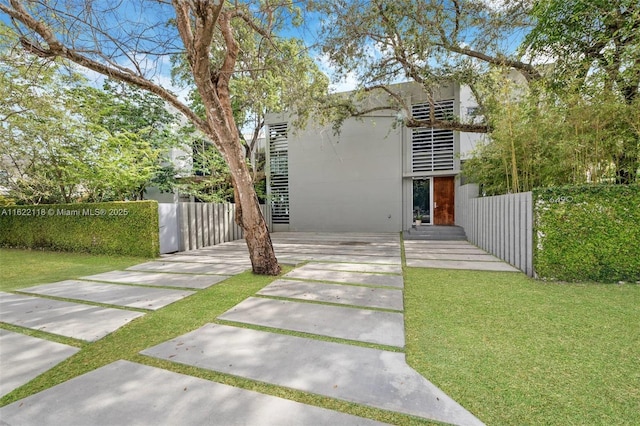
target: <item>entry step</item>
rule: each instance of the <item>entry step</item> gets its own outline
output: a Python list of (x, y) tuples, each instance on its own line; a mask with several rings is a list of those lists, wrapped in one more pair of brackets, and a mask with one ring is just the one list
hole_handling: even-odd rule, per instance
[(403, 236), (405, 240), (437, 240), (460, 241), (466, 241), (467, 238), (463, 228), (458, 226), (444, 226), (422, 225), (421, 226), (413, 227), (410, 230), (404, 231)]

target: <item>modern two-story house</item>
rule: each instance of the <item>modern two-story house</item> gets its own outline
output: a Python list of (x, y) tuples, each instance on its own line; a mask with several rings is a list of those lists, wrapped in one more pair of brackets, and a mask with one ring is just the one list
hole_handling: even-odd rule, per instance
[[(423, 225), (453, 225), (455, 221), (455, 192), (460, 183), (461, 164), (482, 136), (455, 131), (427, 128), (411, 129), (404, 126), (396, 110), (387, 109), (374, 112), (358, 118), (346, 119), (338, 135), (330, 126), (321, 127), (311, 124), (302, 129), (294, 129), (291, 118), (285, 114), (272, 114), (267, 117), (267, 182), (273, 220), (273, 231), (366, 232), (398, 232), (412, 228), (416, 216), (421, 215)], [(477, 106), (470, 90), (451, 83), (434, 93), (436, 117), (456, 116), (463, 120), (471, 120)], [(411, 106), (413, 117), (420, 118), (429, 113), (428, 97), (418, 84), (405, 83), (394, 87)], [(367, 100), (372, 106), (388, 104), (388, 95), (379, 93)]]

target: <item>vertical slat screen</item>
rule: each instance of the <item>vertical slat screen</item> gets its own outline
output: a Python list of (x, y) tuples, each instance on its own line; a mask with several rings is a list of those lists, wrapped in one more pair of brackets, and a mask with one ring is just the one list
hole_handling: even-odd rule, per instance
[[(243, 231), (235, 222), (235, 205), (218, 203), (178, 203), (176, 211), (177, 219), (174, 226), (177, 226), (178, 246), (179, 251), (195, 250), (201, 248), (241, 239), (243, 238)], [(259, 205), (269, 229), (273, 228), (270, 219), (270, 210), (268, 205)]]
[(456, 224), (463, 227), (468, 239), (472, 243), (518, 268), (530, 276), (534, 276), (533, 263), (533, 216), (532, 193), (530, 192), (489, 197), (478, 197), (478, 185), (463, 185), (456, 191)]
[(268, 129), (269, 161), (269, 195), (272, 219), (273, 224), (289, 224), (289, 188), (288, 165), (288, 123), (269, 124)]
[[(412, 172), (423, 172), (453, 170), (455, 157), (454, 146), (454, 136), (453, 131), (431, 128), (416, 128), (411, 131), (412, 153)], [(445, 100), (434, 103), (434, 115), (436, 119), (441, 120), (452, 117), (454, 112), (454, 100)], [(414, 119), (421, 120), (428, 120), (430, 116), (430, 103), (412, 104), (412, 115)]]

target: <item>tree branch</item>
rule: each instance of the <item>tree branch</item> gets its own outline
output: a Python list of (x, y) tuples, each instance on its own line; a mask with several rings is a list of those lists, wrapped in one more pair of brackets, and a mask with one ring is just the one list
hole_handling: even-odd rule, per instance
[[(403, 98), (398, 93), (393, 91), (388, 87), (384, 85), (377, 85), (362, 89), (367, 92), (378, 90), (382, 90), (396, 101), (407, 112), (408, 116), (403, 118), (403, 124), (409, 128), (435, 128), (445, 130), (449, 130), (474, 133), (488, 133), (492, 130), (490, 126), (486, 124), (464, 123), (454, 120), (441, 120), (435, 118), (434, 109), (434, 100), (429, 98), (430, 112), (430, 118), (426, 120), (419, 120), (414, 118), (411, 114), (411, 110), (408, 106)], [(362, 109), (358, 109), (351, 103), (342, 103), (337, 106), (346, 110), (351, 117), (361, 117), (376, 111), (393, 110), (397, 110), (397, 107), (390, 105), (385, 105)]]
[(457, 53), (474, 58), (479, 59), (490, 64), (514, 68), (520, 72), (529, 82), (538, 80), (542, 77), (539, 71), (532, 65), (517, 60), (513, 60), (502, 56), (491, 56), (474, 50), (469, 48), (465, 48), (451, 44), (444, 40), (440, 45), (444, 48), (452, 52)]
[(183, 114), (205, 133), (210, 132), (207, 123), (201, 119), (174, 95), (164, 88), (141, 76), (136, 74), (130, 70), (125, 70), (101, 63), (63, 45), (55, 36), (47, 25), (37, 20), (25, 10), (20, 1), (16, 0), (11, 0), (12, 9), (0, 4), (0, 10), (22, 23), (28, 28), (38, 34), (47, 43), (48, 48), (43, 47), (36, 41), (28, 39), (23, 36), (20, 41), (25, 50), (37, 56), (46, 58), (59, 57), (67, 59), (81, 66), (107, 76), (145, 89), (161, 97)]
[(488, 133), (492, 130), (490, 126), (483, 124), (463, 123), (455, 121), (441, 120), (437, 119), (429, 120), (419, 120), (412, 118), (408, 118), (404, 120), (405, 126), (409, 128), (428, 128), (432, 127), (437, 129), (459, 131), (473, 133)]

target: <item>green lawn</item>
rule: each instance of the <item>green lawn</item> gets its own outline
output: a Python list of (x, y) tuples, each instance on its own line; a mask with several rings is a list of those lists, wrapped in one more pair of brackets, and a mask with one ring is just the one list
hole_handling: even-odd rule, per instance
[(0, 291), (9, 291), (37, 284), (48, 283), (69, 279), (76, 279), (82, 276), (125, 268), (149, 260), (143, 258), (93, 255), (78, 253), (68, 253), (34, 250), (0, 249)]
[[(413, 367), (488, 424), (603, 424), (640, 424), (640, 285), (551, 284), (530, 280), (521, 274), (438, 270), (405, 268), (405, 318), (407, 359)], [(236, 386), (395, 424), (410, 425), (431, 424), (422, 420), (218, 373), (142, 356), (137, 352), (202, 326), (277, 278), (256, 276), (247, 271), (155, 312), (151, 312), (97, 342), (87, 343), (34, 331), (26, 333), (82, 347), (77, 354), (0, 400), (2, 406), (119, 359), (125, 359)], [(39, 283), (52, 282), (125, 267), (147, 260), (34, 251), (0, 250), (0, 285), (4, 292)], [(17, 329), (5, 324), (4, 328)]]
[(605, 425), (640, 424), (640, 285), (553, 284), (532, 280), (521, 274), (405, 268), (405, 299), (408, 361), (413, 367), (488, 424), (518, 425), (527, 424), (563, 425), (572, 424)]
[[(19, 330), (27, 334), (81, 347), (81, 351), (28, 383), (0, 399), (0, 407), (120, 359), (124, 359), (267, 394), (360, 416), (372, 418), (386, 423), (408, 425), (428, 425), (433, 423), (424, 420), (285, 388), (139, 355), (140, 351), (191, 331), (207, 323), (216, 322), (217, 317), (246, 298), (253, 295), (278, 277), (259, 276), (245, 272), (159, 310), (147, 314), (96, 342), (88, 343), (35, 331)], [(36, 283), (51, 282), (114, 269), (141, 262), (146, 259), (119, 259), (105, 257), (17, 250), (0, 250), (0, 282), (7, 282), (9, 277), (19, 276), (23, 265), (28, 265), (29, 280), (15, 286), (6, 286), (4, 290), (15, 289)], [(50, 271), (54, 268), (60, 268), (55, 279)], [(4, 328), (18, 331), (16, 327), (0, 324)], [(293, 268), (284, 266), (282, 274), (289, 272)], [(64, 273), (64, 263), (68, 264), (68, 272)]]

